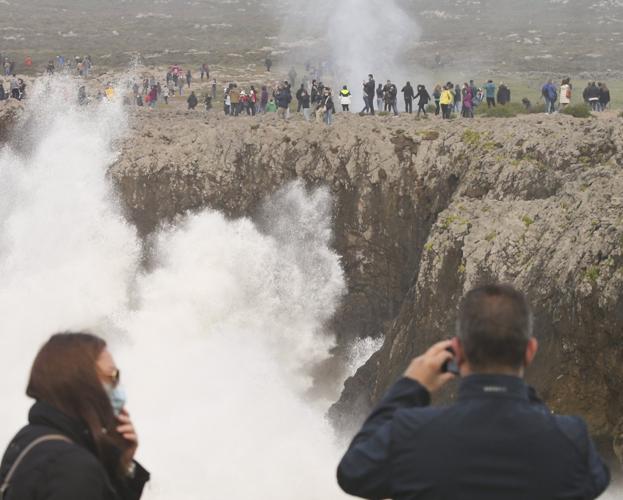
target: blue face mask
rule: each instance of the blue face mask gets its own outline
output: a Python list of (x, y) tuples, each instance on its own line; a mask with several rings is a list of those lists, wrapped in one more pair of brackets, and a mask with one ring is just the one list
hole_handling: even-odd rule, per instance
[(124, 388), (120, 385), (113, 387), (107, 384), (105, 388), (115, 415), (116, 417), (120, 414), (126, 403), (126, 394)]

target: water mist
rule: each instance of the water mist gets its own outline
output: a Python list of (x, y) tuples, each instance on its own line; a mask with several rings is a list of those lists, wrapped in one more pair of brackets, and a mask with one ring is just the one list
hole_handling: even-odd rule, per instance
[(405, 55), (421, 35), (415, 20), (394, 0), (344, 0), (336, 3), (326, 0), (311, 3), (301, 0), (292, 0), (280, 37), (287, 46), (288, 41), (304, 38), (324, 41), (326, 47), (319, 51), (301, 53), (301, 49), (293, 49), (287, 58), (288, 64), (298, 64), (309, 57), (312, 61), (320, 54), (329, 62), (335, 76), (330, 79), (336, 96), (341, 85), (347, 84), (354, 96), (352, 109), (359, 111), (363, 103), (362, 81), (367, 80), (367, 74), (373, 74), (378, 84), (390, 79), (400, 90), (406, 81), (416, 82), (416, 71), (421, 78), (421, 71), (406, 64)]
[(0, 442), (3, 448), (26, 419), (29, 402), (23, 394), (30, 365), (39, 346), (51, 333), (64, 330), (88, 330), (106, 337), (122, 371), (132, 413), (142, 441), (138, 457), (153, 474), (146, 499), (264, 498), (308, 500), (342, 498), (333, 476), (340, 453), (325, 415), (331, 401), (311, 399), (312, 369), (328, 358), (335, 339), (324, 329), (346, 289), (338, 255), (330, 248), (331, 232), (330, 196), (324, 188), (309, 192), (296, 183), (275, 194), (264, 206), (259, 225), (247, 219), (232, 220), (207, 209), (155, 234), (149, 272), (141, 268), (141, 244), (134, 229), (123, 219), (105, 173), (117, 155), (114, 145), (124, 135), (126, 118), (120, 102), (94, 104), (85, 109), (73, 105), (78, 88), (69, 80), (53, 79), (37, 84), (26, 113), (32, 147), (20, 155), (7, 146), (0, 151), (0, 268), (4, 279), (0, 285), (0, 363), (9, 375), (0, 379), (3, 401)]

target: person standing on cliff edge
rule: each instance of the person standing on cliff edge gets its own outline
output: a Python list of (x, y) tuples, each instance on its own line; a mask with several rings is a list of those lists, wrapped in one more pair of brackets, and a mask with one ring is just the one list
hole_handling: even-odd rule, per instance
[[(470, 290), (462, 300), (459, 308), (456, 338), (434, 344), (427, 352), (413, 360), (403, 376), (387, 393), (355, 437), (338, 467), (337, 476), (339, 484), (346, 493), (366, 498), (418, 499), (509, 500), (596, 499), (607, 487), (610, 480), (609, 470), (598, 454), (582, 418), (553, 414), (523, 380), (524, 371), (532, 362), (539, 346), (532, 332), (533, 319), (529, 304), (522, 293), (507, 285), (489, 285)], [(457, 375), (462, 378), (456, 402), (448, 406), (430, 407), (430, 396)]]
[(372, 74), (368, 74), (368, 81), (363, 84), (364, 95), (364, 99), (366, 106), (362, 112), (369, 112), (369, 114), (373, 116), (375, 115), (374, 104), (375, 89), (376, 83)]

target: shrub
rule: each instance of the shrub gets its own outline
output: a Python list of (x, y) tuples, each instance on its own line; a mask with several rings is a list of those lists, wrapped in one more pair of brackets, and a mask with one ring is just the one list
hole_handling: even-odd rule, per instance
[(522, 217), (522, 221), (524, 224), (526, 228), (529, 228), (533, 223), (534, 225), (534, 220), (530, 217), (527, 215), (526, 215)]
[(436, 110), (436, 106), (433, 104), (428, 104), (425, 109), (427, 113), (432, 113), (434, 114)]
[(534, 105), (529, 109), (526, 109), (522, 103), (518, 102), (512, 102), (514, 103), (509, 103), (503, 106), (499, 105), (494, 108), (487, 108), (486, 103), (484, 103), (475, 108), (475, 113), (480, 116), (487, 117), (508, 118), (523, 114), (528, 114), (545, 113), (545, 105), (541, 103)]
[(591, 266), (585, 271), (584, 276), (586, 279), (594, 283), (597, 281), (600, 275), (600, 271), (599, 267), (595, 266)]
[(590, 108), (586, 104), (582, 103), (583, 104), (578, 104), (570, 105), (560, 111), (563, 114), (570, 115), (576, 118), (588, 118), (592, 116)]
[(432, 141), (438, 139), (440, 135), (438, 131), (430, 130), (426, 130), (428, 131), (424, 131), (420, 134), (423, 140), (430, 141)]
[(529, 114), (544, 113), (545, 113), (545, 105), (546, 104), (542, 103), (541, 104), (533, 105), (530, 109), (525, 111)]
[(490, 109), (483, 103), (476, 108), (476, 114), (484, 117), (499, 118), (509, 118), (514, 117), (519, 114), (524, 114), (528, 112), (521, 103), (509, 103), (503, 106), (499, 105)]
[(620, 112), (618, 116), (620, 117), (618, 118), (623, 118), (623, 112)]
[(462, 136), (462, 142), (468, 145), (475, 146), (479, 144), (481, 139), (481, 136), (479, 132), (470, 129), (466, 129), (468, 130), (465, 130)]

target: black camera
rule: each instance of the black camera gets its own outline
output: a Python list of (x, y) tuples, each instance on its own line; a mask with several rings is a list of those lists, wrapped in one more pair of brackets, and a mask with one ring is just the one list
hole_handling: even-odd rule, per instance
[(460, 374), (459, 367), (455, 360), (455, 354), (454, 350), (450, 347), (445, 349), (452, 354), (454, 357), (448, 360), (443, 364), (441, 369), (442, 373), (451, 373), (457, 376), (461, 375)]

